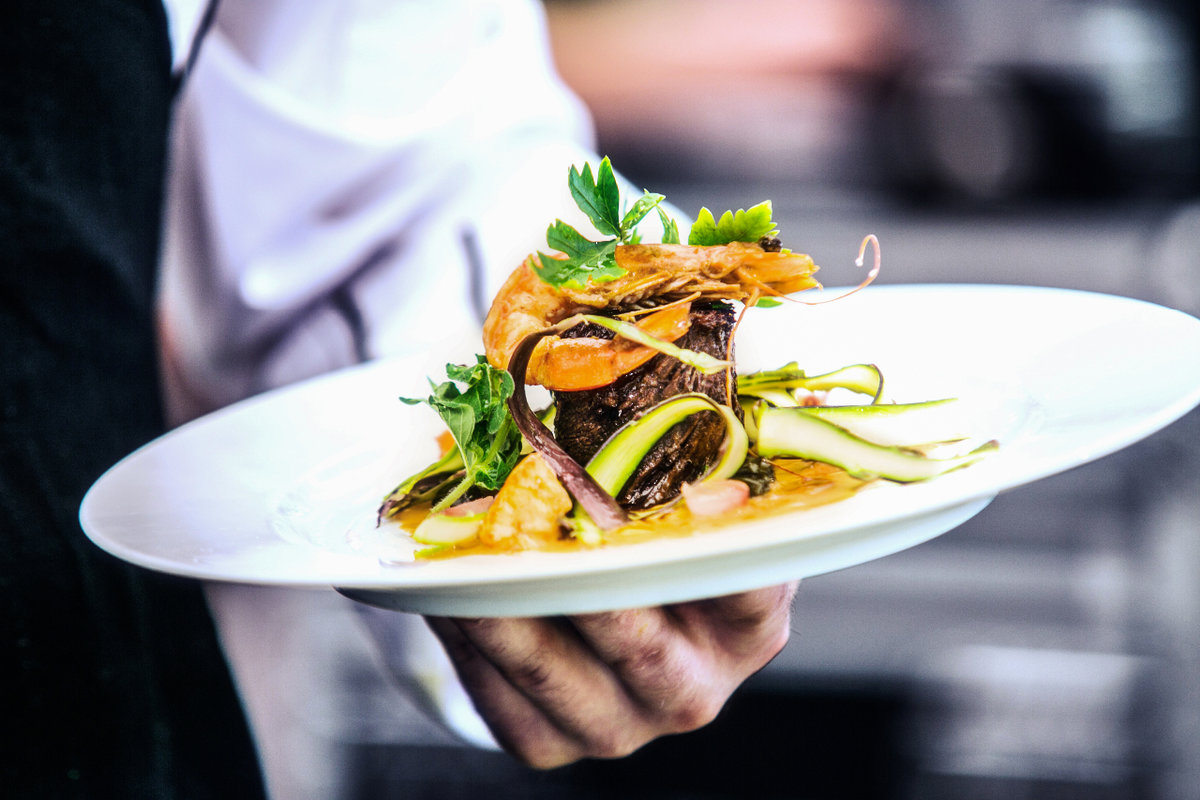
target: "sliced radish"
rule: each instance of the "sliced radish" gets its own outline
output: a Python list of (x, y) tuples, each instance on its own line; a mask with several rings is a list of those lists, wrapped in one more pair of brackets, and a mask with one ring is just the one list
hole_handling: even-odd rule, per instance
[(750, 487), (744, 482), (731, 479), (716, 479), (693, 484), (683, 484), (682, 491), (683, 499), (691, 513), (696, 516), (711, 516), (721, 514), (744, 505), (750, 497)]

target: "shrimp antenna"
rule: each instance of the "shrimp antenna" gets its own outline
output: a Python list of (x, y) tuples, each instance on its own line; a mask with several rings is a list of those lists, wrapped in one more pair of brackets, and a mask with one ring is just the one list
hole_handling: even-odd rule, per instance
[(815, 301), (795, 300), (801, 303), (814, 306), (836, 301), (844, 298), (864, 288), (875, 280), (881, 270), (881, 249), (878, 239), (875, 234), (868, 234), (862, 241), (855, 263), (857, 267), (863, 267), (867, 245), (872, 245), (874, 252), (873, 264), (867, 275), (859, 285), (835, 297)]

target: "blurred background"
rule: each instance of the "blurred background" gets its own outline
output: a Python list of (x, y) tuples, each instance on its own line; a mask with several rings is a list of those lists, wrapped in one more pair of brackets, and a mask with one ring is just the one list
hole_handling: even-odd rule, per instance
[[(595, 113), (601, 148), (636, 183), (660, 192), (685, 211), (747, 207), (770, 197), (787, 245), (814, 254), (832, 280), (857, 281), (850, 263), (865, 232), (877, 233), (885, 245), (884, 283), (1014, 283), (1106, 291), (1200, 313), (1200, 168), (1196, 4), (1191, 0), (739, 0), (552, 0), (547, 5), (560, 71)], [(738, 694), (717, 722), (703, 732), (655, 743), (630, 759), (532, 775), (497, 755), (465, 752), (449, 741), (410, 748), (385, 721), (392, 712), (362, 697), (347, 796), (372, 796), (380, 785), (406, 789), (409, 797), (900, 798), (1200, 798), (1200, 417), (1194, 412), (1160, 434), (1100, 462), (1004, 495), (969, 524), (908, 552), (802, 583), (796, 606), (796, 632), (784, 653)], [(1137, 391), (1114, 375), (1113, 391)]]

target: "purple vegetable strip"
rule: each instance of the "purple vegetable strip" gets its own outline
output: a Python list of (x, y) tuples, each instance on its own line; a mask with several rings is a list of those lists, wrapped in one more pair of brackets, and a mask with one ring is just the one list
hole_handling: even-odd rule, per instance
[(529, 443), (546, 461), (572, 496), (602, 530), (610, 530), (628, 523), (629, 519), (626, 513), (609, 493), (605, 491), (583, 467), (562, 449), (549, 430), (537, 417), (530, 407), (525, 392), (525, 378), (528, 362), (534, 347), (541, 338), (558, 332), (555, 327), (527, 335), (513, 352), (508, 368), (515, 385), (514, 393), (508, 400), (508, 407), (519, 430)]

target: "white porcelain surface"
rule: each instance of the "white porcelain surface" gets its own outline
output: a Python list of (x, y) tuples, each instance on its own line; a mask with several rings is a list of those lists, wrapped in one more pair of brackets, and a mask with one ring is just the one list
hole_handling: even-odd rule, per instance
[(426, 376), (442, 377), (445, 361), (470, 361), (470, 345), (447, 345), (447, 352), (372, 363), (248, 400), (180, 428), (128, 456), (100, 478), (84, 500), (80, 516), (85, 531), (99, 546), (130, 562), (165, 572), (206, 579), (298, 586), (334, 586), (367, 603), (428, 614), (491, 615), (567, 613), (670, 602), (737, 591), (843, 568), (904, 549), (951, 529), (979, 511), (998, 493), (1107, 455), (1169, 424), (1200, 403), (1200, 321), (1170, 309), (1119, 297), (1062, 290), (1003, 286), (940, 285), (872, 287), (837, 303), (751, 311), (738, 334), (738, 362), (743, 372), (797, 361), (812, 374), (859, 361), (877, 363), (884, 372), (887, 395), (897, 401), (961, 395), (972, 432), (1002, 442), (999, 451), (980, 464), (919, 485), (876, 484), (840, 503), (688, 537), (574, 553), (531, 553), (410, 563), (411, 546), (390, 526), (374, 527), (377, 502), (394, 484), (432, 459), (440, 420), (425, 406), (406, 406), (395, 398), (427, 393)]

